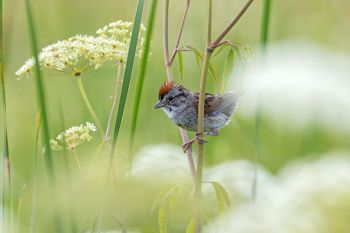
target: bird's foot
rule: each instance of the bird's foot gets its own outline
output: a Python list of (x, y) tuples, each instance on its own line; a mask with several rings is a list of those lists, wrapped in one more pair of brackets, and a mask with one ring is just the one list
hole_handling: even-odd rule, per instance
[(190, 140), (182, 145), (182, 147), (185, 154), (187, 151), (192, 149), (192, 147), (193, 143), (198, 142), (199, 144), (203, 144), (207, 142), (208, 141), (204, 139), (203, 140), (202, 135), (204, 135), (206, 134), (196, 133), (196, 135), (194, 139)]

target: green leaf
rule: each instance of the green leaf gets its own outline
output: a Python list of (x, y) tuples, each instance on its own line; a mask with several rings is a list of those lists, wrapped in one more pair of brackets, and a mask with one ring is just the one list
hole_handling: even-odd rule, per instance
[(221, 213), (225, 211), (225, 209), (231, 206), (231, 204), (228, 193), (227, 192), (223, 186), (218, 182), (210, 182), (212, 185), (215, 191), (218, 205), (219, 211)]
[(130, 84), (133, 67), (136, 51), (142, 16), (144, 3), (144, 0), (138, 0), (137, 8), (133, 25), (132, 33), (128, 52), (125, 70), (123, 80), (119, 103), (116, 119), (111, 149), (110, 153), (111, 161), (113, 158), (115, 149), (120, 130), (122, 120), (128, 93), (129, 85)]
[[(187, 46), (183, 48), (186, 48), (190, 50), (188, 51), (192, 51), (194, 54), (195, 55), (198, 67), (200, 67), (200, 66), (202, 62), (204, 57), (204, 53), (202, 52), (198, 49), (192, 46)], [(215, 68), (211, 61), (210, 63), (209, 61), (209, 73), (211, 77), (215, 80), (217, 80), (216, 76), (217, 77)]]
[(181, 51), (179, 51), (177, 52), (179, 63), (179, 67), (181, 82), (183, 82), (184, 72), (184, 62), (183, 55)]
[(222, 91), (224, 91), (224, 86), (233, 68), (234, 62), (234, 51), (231, 47), (230, 49), (227, 56), (225, 65), (223, 74), (222, 85)]
[[(157, 8), (158, 0), (153, 0), (151, 5), (150, 10), (149, 16), (146, 29), (147, 29), (145, 39), (144, 46), (141, 63), (140, 72), (137, 81), (134, 100), (132, 116), (130, 134), (130, 154), (132, 154), (132, 149), (134, 141), (137, 123), (138, 116), (140, 107), (141, 97), (142, 94), (144, 81), (148, 64), (148, 57), (152, 38), (152, 34), (153, 32), (156, 13)], [(131, 157), (130, 160), (131, 162)]]
[(175, 186), (166, 191), (162, 192), (157, 198), (153, 204), (152, 207), (152, 212), (158, 205), (158, 219), (159, 233), (163, 233), (167, 232), (167, 222), (168, 214), (171, 208), (173, 208), (176, 203), (177, 197), (180, 190), (180, 186)]
[(34, 67), (35, 73), (35, 81), (37, 97), (39, 107), (42, 120), (43, 141), (44, 141), (46, 164), (49, 175), (50, 180), (53, 185), (55, 182), (54, 169), (52, 159), (52, 154), (50, 144), (50, 140), (47, 115), (45, 95), (44, 85), (40, 68), (38, 53), (37, 41), (34, 23), (30, 4), (29, 0), (25, 0), (26, 6), (27, 19), (28, 23), (30, 40), (31, 40), (31, 44), (33, 56), (35, 63)]
[(192, 218), (186, 230), (186, 233), (194, 233), (194, 227), (195, 229), (194, 224), (194, 218)]
[(213, 57), (215, 57), (219, 55), (229, 44), (225, 44), (221, 45), (218, 49), (216, 49), (213, 55)]
[(164, 207), (160, 207), (158, 211), (158, 219), (159, 233), (166, 233), (167, 231), (167, 211), (166, 207), (162, 206)]

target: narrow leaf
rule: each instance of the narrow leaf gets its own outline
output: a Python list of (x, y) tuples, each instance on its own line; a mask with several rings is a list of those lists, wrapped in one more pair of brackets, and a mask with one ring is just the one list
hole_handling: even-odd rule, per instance
[(184, 62), (183, 55), (181, 51), (178, 51), (177, 55), (178, 55), (179, 64), (179, 68), (180, 74), (181, 82), (183, 82), (184, 72)]
[(192, 218), (186, 230), (186, 233), (194, 233), (194, 218)]
[(227, 208), (231, 206), (231, 204), (228, 193), (227, 192), (223, 186), (218, 182), (210, 182), (212, 185), (215, 191), (218, 204), (219, 211), (222, 213)]
[(149, 16), (146, 29), (147, 29), (142, 57), (140, 71), (135, 92), (135, 93), (132, 116), (131, 124), (130, 143), (130, 153), (132, 153), (131, 150), (133, 146), (135, 135), (136, 128), (137, 124), (138, 115), (140, 107), (141, 98), (143, 87), (145, 77), (148, 64), (148, 57), (152, 38), (152, 34), (154, 26), (155, 19), (158, 1), (159, 0), (153, 0), (151, 5), (150, 10)]
[[(202, 52), (198, 49), (192, 46), (187, 46), (184, 48), (186, 48), (193, 52), (196, 58), (197, 64), (199, 66), (200, 66), (202, 62), (204, 57), (204, 53)], [(213, 66), (212, 62), (209, 62), (209, 73), (211, 77), (215, 80), (218, 79), (215, 77), (217, 77), (214, 65)]]
[(138, 3), (135, 18), (134, 20), (132, 33), (129, 47), (124, 75), (120, 98), (116, 120), (113, 137), (110, 157), (113, 159), (115, 149), (120, 129), (124, 111), (126, 101), (130, 82), (133, 68), (134, 61), (138, 40), (139, 33), (141, 22), (144, 4), (144, 0), (139, 0)]
[(165, 207), (160, 207), (158, 211), (158, 219), (159, 233), (166, 233), (167, 231), (167, 211)]
[[(2, 149), (2, 198), (1, 215), (4, 216), (8, 215), (5, 210), (12, 208), (6, 204), (11, 203), (12, 198), (11, 171), (9, 151), (8, 140), (6, 114), (6, 102), (5, 83), (4, 78), (3, 59), (3, 55), (4, 51), (3, 44), (3, 2), (4, 1), (0, 0), (0, 74), (1, 96), (2, 110), (1, 117), (3, 121), (2, 129), (3, 128), (2, 134), (3, 138)], [(1, 230), (6, 231), (7, 224), (4, 217), (3, 219), (3, 226)], [(8, 177), (8, 181), (6, 186), (6, 177)]]
[(232, 69), (233, 69), (234, 61), (234, 51), (231, 47), (230, 49), (227, 56), (225, 65), (223, 74), (222, 85), (222, 91), (224, 91), (224, 88), (226, 81), (231, 73)]
[(38, 51), (36, 34), (32, 14), (31, 8), (29, 0), (25, 0), (28, 25), (29, 30), (29, 34), (31, 42), (32, 51), (35, 63), (35, 81), (38, 103), (42, 120), (43, 141), (44, 143), (46, 157), (46, 164), (50, 179), (54, 184), (55, 179), (54, 174), (54, 170), (52, 160), (52, 154), (50, 144), (50, 140), (48, 124), (46, 105), (44, 86), (41, 73), (38, 55)]

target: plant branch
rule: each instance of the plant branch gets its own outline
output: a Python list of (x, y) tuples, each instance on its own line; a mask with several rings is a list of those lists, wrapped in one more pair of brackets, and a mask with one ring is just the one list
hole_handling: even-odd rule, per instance
[[(167, 75), (167, 79), (172, 82), (173, 78), (172, 67), (172, 63), (169, 64), (169, 53), (168, 28), (169, 8), (169, 0), (165, 0), (164, 8), (163, 23), (163, 44), (164, 58)], [(194, 188), (195, 186), (195, 167), (192, 153), (192, 149), (186, 151), (189, 164), (190, 168), (193, 185)], [(179, 128), (183, 143), (184, 143), (188, 142), (188, 138), (187, 134), (185, 130), (179, 127)], [(187, 12), (188, 8), (190, 1), (188, 0), (186, 10)], [(180, 34), (182, 33), (180, 29)], [(178, 38), (182, 37), (180, 35)]]
[(180, 30), (177, 39), (176, 44), (171, 57), (170, 58), (167, 64), (168, 65), (172, 65), (173, 62), (178, 51), (179, 46), (183, 31), (183, 30), (187, 15), (190, 4), (190, 0), (187, 0), (187, 2), (184, 15), (182, 19)]
[(237, 15), (231, 22), (227, 27), (211, 44), (211, 45), (215, 45), (220, 43), (221, 41), (235, 25), (244, 14), (254, 0), (248, 0), (248, 1), (243, 7), (239, 13)]
[(123, 66), (121, 62), (118, 62), (117, 67), (117, 74), (115, 82), (115, 92), (113, 97), (113, 101), (109, 116), (106, 130), (105, 135), (105, 139), (106, 141), (110, 140), (110, 134), (112, 123), (113, 117), (118, 100), (118, 96), (120, 84), (121, 81), (120, 78), (122, 67)]
[(90, 102), (86, 93), (85, 88), (84, 86), (81, 78), (77, 78), (77, 81), (80, 92), (83, 99), (85, 103), (85, 104), (89, 111), (98, 129), (100, 134), (101, 134), (103, 139), (104, 139), (105, 133), (103, 128)]

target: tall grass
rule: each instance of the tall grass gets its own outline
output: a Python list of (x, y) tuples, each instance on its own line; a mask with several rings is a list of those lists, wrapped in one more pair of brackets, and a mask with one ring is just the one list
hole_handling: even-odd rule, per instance
[[(12, 188), (11, 169), (9, 151), (8, 140), (7, 125), (6, 102), (5, 84), (4, 75), (4, 53), (3, 40), (4, 36), (3, 31), (3, 2), (4, 1), (0, 0), (0, 79), (1, 91), (2, 117), (3, 121), (2, 130), (3, 141), (2, 146), (2, 160), (3, 164), (2, 169), (2, 206), (1, 211), (2, 217), (3, 231), (6, 232), (7, 226), (7, 222), (6, 218), (7, 214), (6, 209), (10, 210), (12, 203)], [(8, 186), (6, 189), (6, 177), (8, 177), (7, 182)], [(7, 207), (7, 203), (9, 203), (9, 207)]]
[(128, 93), (129, 86), (131, 78), (136, 51), (138, 40), (139, 33), (142, 17), (144, 4), (144, 0), (138, 0), (137, 8), (133, 25), (132, 33), (128, 52), (125, 70), (124, 74), (122, 87), (120, 96), (120, 100), (117, 113), (111, 149), (110, 154), (110, 166), (112, 166), (113, 159), (119, 133), (123, 116), (126, 101)]
[[(262, 52), (263, 57), (264, 56), (268, 40), (269, 25), (270, 13), (271, 4), (271, 0), (264, 0), (262, 11), (261, 29), (260, 34), (260, 44)], [(261, 159), (261, 134), (262, 116), (262, 112), (261, 107), (259, 104), (258, 109), (255, 118), (254, 144), (255, 149), (254, 158), (256, 164), (259, 164)], [(256, 166), (254, 173), (252, 188), (253, 199), (254, 201), (257, 194), (257, 168)]]
[(55, 181), (55, 177), (53, 164), (52, 157), (52, 153), (50, 145), (50, 141), (48, 121), (47, 117), (46, 102), (45, 96), (44, 83), (42, 77), (38, 55), (38, 48), (35, 27), (31, 7), (30, 0), (25, 0), (26, 9), (28, 26), (32, 52), (35, 62), (35, 82), (37, 98), (41, 116), (42, 121), (43, 141), (45, 149), (45, 154), (47, 170), (49, 175), (50, 180), (54, 185)]
[(132, 150), (134, 142), (138, 116), (143, 88), (144, 81), (147, 69), (148, 63), (149, 53), (152, 37), (154, 25), (156, 14), (158, 4), (158, 0), (153, 0), (151, 6), (150, 5), (149, 17), (147, 23), (147, 30), (146, 34), (144, 48), (141, 63), (141, 65), (136, 87), (134, 100), (132, 116), (130, 134), (130, 155), (132, 152)]

